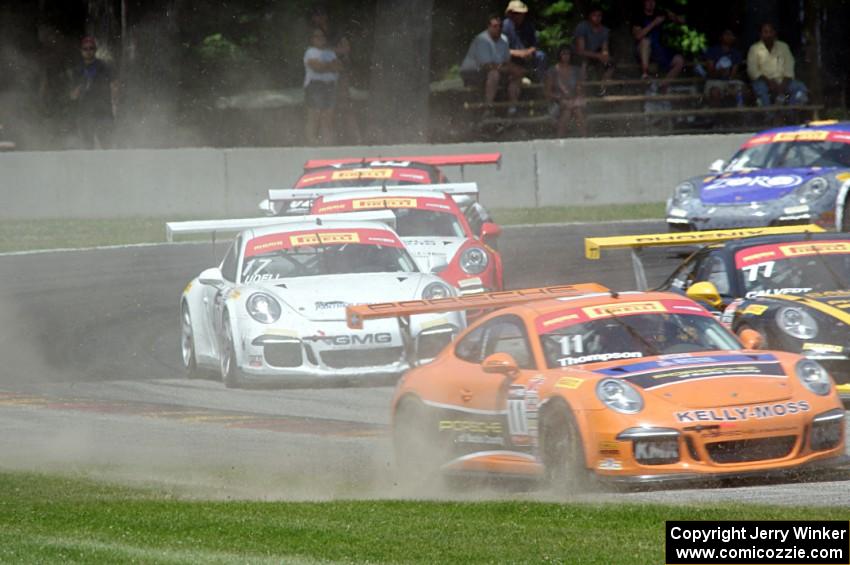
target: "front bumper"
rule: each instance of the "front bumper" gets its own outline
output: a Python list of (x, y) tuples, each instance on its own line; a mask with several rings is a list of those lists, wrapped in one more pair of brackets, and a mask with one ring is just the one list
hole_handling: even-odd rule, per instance
[(813, 475), (817, 473), (832, 470), (845, 470), (850, 471), (850, 455), (839, 455), (830, 458), (816, 460), (786, 468), (752, 471), (742, 471), (710, 473), (649, 474), (624, 476), (602, 475), (596, 475), (596, 480), (601, 483), (611, 485), (662, 485), (669, 486), (679, 484), (688, 484), (726, 480), (742, 480), (750, 478), (757, 478), (766, 480), (796, 478), (805, 475)]
[(671, 420), (651, 426), (602, 412), (587, 414), (592, 419), (587, 423), (594, 433), (588, 438), (592, 449), (588, 454), (592, 470), (600, 481), (616, 483), (661, 483), (793, 473), (806, 469), (846, 464), (847, 415), (834, 397), (737, 406), (733, 408), (679, 412), (688, 415), (688, 420), (679, 422)]
[(780, 200), (736, 205), (720, 205), (706, 204), (701, 201), (693, 200), (682, 206), (668, 204), (666, 220), (671, 229), (684, 231), (766, 227), (771, 226), (805, 224), (816, 223), (828, 228), (833, 227), (835, 217), (831, 205), (823, 198), (809, 205), (804, 205), (791, 201)]
[[(250, 325), (241, 341), (237, 343), (237, 363), (241, 380), (248, 384), (263, 385), (367, 384), (385, 384), (396, 379), (409, 368), (408, 354), (415, 349), (409, 344), (405, 344), (396, 319), (370, 321), (364, 330), (353, 330), (347, 327), (344, 321), (328, 321), (314, 322), (298, 331), (267, 328)], [(454, 327), (456, 331), (463, 327), (462, 320), (452, 316), (421, 316), (413, 326), (414, 335), (424, 332), (422, 337), (417, 339), (416, 344), (421, 349), (438, 347), (425, 341), (432, 338), (429, 329), (446, 325)], [(451, 339), (445, 334), (434, 334), (433, 340)]]

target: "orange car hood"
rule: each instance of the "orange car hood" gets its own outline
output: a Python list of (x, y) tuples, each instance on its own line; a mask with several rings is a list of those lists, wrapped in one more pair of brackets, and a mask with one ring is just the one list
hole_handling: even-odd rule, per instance
[(793, 388), (779, 359), (770, 353), (715, 352), (711, 353), (668, 355), (648, 358), (629, 364), (620, 363), (593, 371), (595, 374), (625, 379), (647, 396), (655, 396), (663, 401), (690, 408), (706, 408), (785, 400), (792, 396)]

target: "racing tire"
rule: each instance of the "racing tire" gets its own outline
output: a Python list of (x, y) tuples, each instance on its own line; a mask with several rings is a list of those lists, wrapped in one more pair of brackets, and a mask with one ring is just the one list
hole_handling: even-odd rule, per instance
[(393, 418), (392, 439), (395, 465), (394, 467), (395, 479), (398, 484), (407, 487), (420, 487), (432, 484), (439, 480), (439, 470), (442, 463), (442, 450), (438, 447), (439, 439), (432, 423), (427, 416), (427, 408), (419, 399), (408, 397), (401, 400)]
[(187, 377), (191, 379), (198, 378), (203, 376), (197, 365), (194, 337), (192, 326), (191, 316), (188, 306), (185, 302), (181, 306), (181, 328), (180, 349), (182, 365)]
[(585, 464), (583, 444), (577, 423), (570, 407), (564, 401), (554, 401), (544, 413), (541, 419), (540, 445), (546, 482), (555, 491), (563, 493), (576, 493), (590, 486), (590, 474)]
[(240, 388), (242, 384), (239, 374), (239, 370), (237, 366), (235, 348), (232, 332), (227, 312), (223, 313), (222, 334), (222, 338), (220, 358), (221, 379), (227, 388)]
[(840, 229), (841, 232), (850, 232), (850, 200), (845, 202)]

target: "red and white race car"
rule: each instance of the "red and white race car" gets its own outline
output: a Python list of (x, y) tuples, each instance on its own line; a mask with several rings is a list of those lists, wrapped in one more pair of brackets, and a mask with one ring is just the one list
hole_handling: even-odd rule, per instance
[[(440, 184), (449, 183), (448, 177), (438, 167), (481, 165), (499, 165), (502, 156), (498, 152), (475, 154), (384, 157), (365, 157), (307, 160), (304, 165), (304, 171), (292, 188), (297, 189), (318, 189), (391, 185), (396, 186)], [(458, 203), (474, 233), (480, 236), (483, 224), (492, 221), (489, 212), (477, 201), (465, 202), (457, 198)], [(265, 213), (273, 215), (288, 215), (307, 214), (313, 202), (292, 200), (284, 207), (274, 206), (268, 201), (263, 201), (259, 206)]]
[(436, 274), (464, 294), (501, 290), (503, 286), (502, 260), (495, 246), (502, 229), (492, 221), (482, 224), (479, 235), (474, 232), (456, 200), (477, 204), (478, 189), (475, 183), (450, 183), (439, 185), (345, 188), (274, 190), (269, 191), (269, 201), (284, 208), (288, 202), (304, 199), (311, 202), (310, 214), (317, 216), (389, 209), (395, 215), (397, 232), (422, 271)]

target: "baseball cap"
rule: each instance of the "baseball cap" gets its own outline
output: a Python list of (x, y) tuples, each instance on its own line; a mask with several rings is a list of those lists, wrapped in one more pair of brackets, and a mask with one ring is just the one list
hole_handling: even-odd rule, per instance
[(528, 9), (527, 5), (521, 0), (511, 0), (508, 5), (505, 11), (506, 13), (510, 12), (523, 13), (527, 13)]

